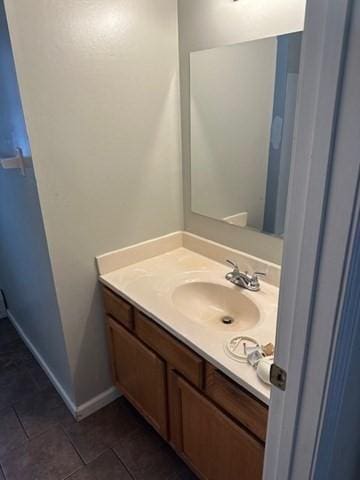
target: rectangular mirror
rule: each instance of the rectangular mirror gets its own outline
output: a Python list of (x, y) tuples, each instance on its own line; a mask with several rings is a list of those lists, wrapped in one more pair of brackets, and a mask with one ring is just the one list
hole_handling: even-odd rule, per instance
[(196, 213), (237, 225), (281, 237), (284, 232), (285, 217), (292, 149), (302, 33), (297, 32), (285, 35), (191, 53), (191, 180), (192, 210)]

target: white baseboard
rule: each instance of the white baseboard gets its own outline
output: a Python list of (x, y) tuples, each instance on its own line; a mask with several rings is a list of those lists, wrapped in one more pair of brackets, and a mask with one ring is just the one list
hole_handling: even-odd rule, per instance
[(39, 352), (27, 336), (15, 318), (9, 310), (6, 311), (9, 319), (26, 345), (34, 356), (53, 385), (76, 420), (79, 421), (85, 418), (113, 401), (121, 395), (114, 386), (79, 406), (76, 405), (62, 386)]

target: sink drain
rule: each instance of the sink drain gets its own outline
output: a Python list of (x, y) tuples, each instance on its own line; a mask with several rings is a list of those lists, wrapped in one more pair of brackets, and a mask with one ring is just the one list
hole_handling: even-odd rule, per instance
[(221, 321), (222, 321), (222, 323), (226, 325), (230, 325), (234, 323), (235, 321), (233, 317), (229, 316), (224, 316)]

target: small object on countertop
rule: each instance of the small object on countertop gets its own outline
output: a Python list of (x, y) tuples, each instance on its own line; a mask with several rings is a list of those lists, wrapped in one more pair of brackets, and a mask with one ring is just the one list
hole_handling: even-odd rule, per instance
[(255, 338), (244, 336), (235, 336), (226, 342), (224, 346), (226, 352), (232, 359), (243, 362), (247, 362), (247, 358), (249, 354), (255, 350), (260, 348), (260, 345)]
[(264, 351), (265, 356), (273, 356), (274, 354), (274, 345), (271, 343), (269, 343), (263, 346), (262, 347), (263, 353)]
[(265, 355), (260, 347), (257, 348), (247, 355), (247, 359), (250, 365), (256, 368), (256, 367), (261, 359), (263, 359)]

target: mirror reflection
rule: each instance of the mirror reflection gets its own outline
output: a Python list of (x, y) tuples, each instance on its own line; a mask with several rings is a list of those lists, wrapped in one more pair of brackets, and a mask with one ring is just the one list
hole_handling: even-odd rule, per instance
[(196, 213), (273, 235), (283, 236), (293, 139), (301, 44), (301, 31), (291, 34), (191, 53), (191, 174), (192, 210)]

